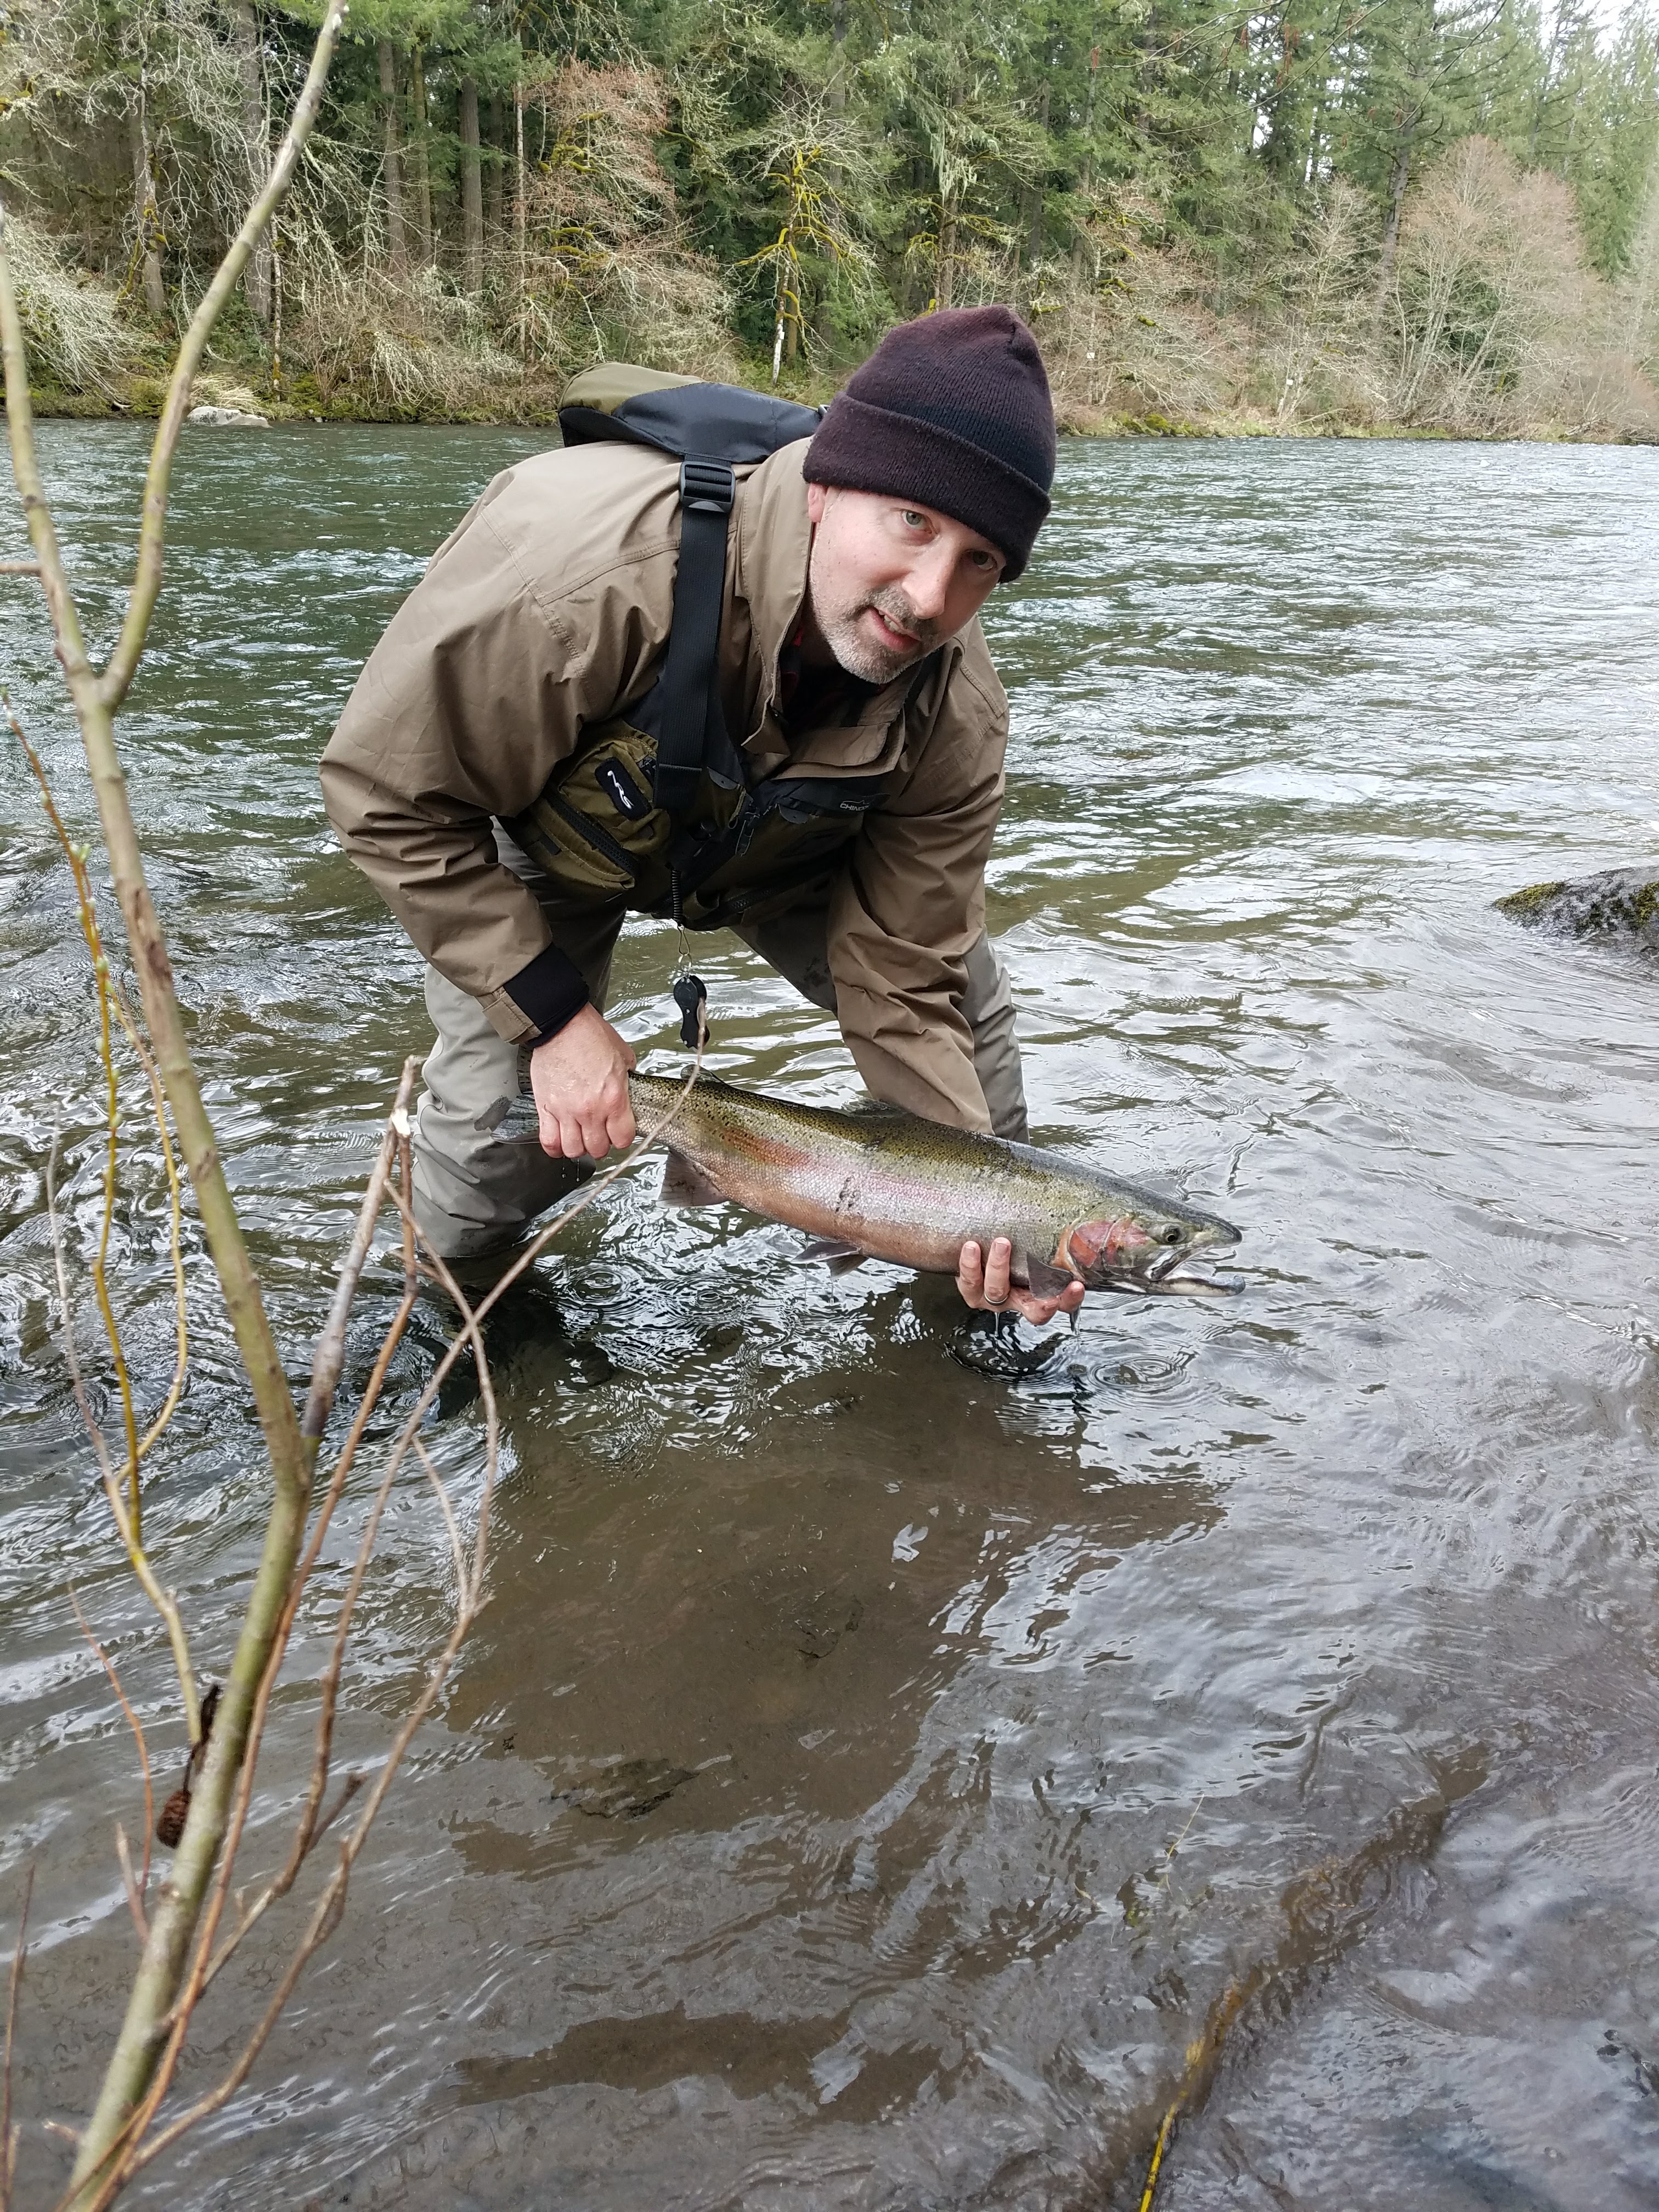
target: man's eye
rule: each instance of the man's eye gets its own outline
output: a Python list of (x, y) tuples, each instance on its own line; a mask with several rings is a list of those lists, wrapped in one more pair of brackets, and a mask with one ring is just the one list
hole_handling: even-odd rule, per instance
[(916, 510), (902, 510), (901, 518), (908, 527), (922, 528), (926, 526), (926, 518)]

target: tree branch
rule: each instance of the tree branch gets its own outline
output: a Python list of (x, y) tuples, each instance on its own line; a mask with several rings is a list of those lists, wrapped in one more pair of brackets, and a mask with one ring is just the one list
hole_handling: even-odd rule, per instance
[(26, 1937), (34, 1873), (33, 1863), (25, 1875), (17, 1934), (9, 1981), (3, 2066), (0, 2069), (0, 2212), (9, 2212), (17, 2136), (12, 2123), (13, 2067), (17, 2003), (26, 1949)]
[(0, 210), (0, 342), (13, 465), (67, 687), (81, 732), (153, 1049), (268, 1451), (274, 1486), (264, 1544), (222, 1701), (168, 1884), (154, 1914), (122, 2029), (76, 2160), (71, 2197), (84, 2206), (99, 2190), (152, 2075), (165, 2038), (158, 2025), (172, 2009), (224, 1830), (252, 1705), (282, 1615), (303, 1531), (315, 1445), (303, 1437), (191, 1060), (167, 946), (153, 904), (112, 722), (136, 671), (161, 583), (167, 485), (191, 381), (218, 314), (289, 179), (315, 118), (343, 16), (338, 0), (331, 0), (301, 95), (267, 181), (209, 288), (182, 345), (148, 471), (137, 572), (121, 637), (102, 679), (93, 670), (40, 475), (30, 402), (27, 350)]
[(142, 1941), (148, 1937), (142, 1906), (148, 1883), (155, 1819), (152, 1771), (143, 1729), (127, 1698), (112, 1662), (89, 1627), (72, 1584), (70, 1589), (70, 1601), (83, 1634), (105, 1671), (137, 1742), (143, 1780), (144, 1803), (143, 1868), (137, 1884), (137, 1909), (135, 1915)]
[[(167, 507), (173, 453), (189, 404), (191, 387), (212, 330), (289, 185), (319, 110), (325, 81), (343, 25), (344, 8), (336, 0), (325, 13), (307, 76), (263, 189), (255, 200), (195, 312), (179, 350), (155, 440), (146, 480), (138, 555), (128, 609), (118, 641), (99, 683), (100, 699), (111, 712), (120, 707), (137, 671), (161, 583)], [(12, 389), (9, 363), (7, 389)]]

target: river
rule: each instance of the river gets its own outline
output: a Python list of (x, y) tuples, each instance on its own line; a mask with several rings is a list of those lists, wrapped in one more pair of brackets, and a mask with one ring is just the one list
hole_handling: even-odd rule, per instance
[[(1159, 2205), (1310, 2210), (1599, 2208), (1659, 2203), (1658, 971), (1613, 947), (1563, 945), (1490, 909), (1503, 890), (1659, 851), (1659, 452), (1361, 442), (1074, 442), (1063, 453), (1053, 521), (987, 619), (1013, 705), (1008, 801), (990, 913), (1018, 983), (1034, 1123), (1042, 1140), (1184, 1191), (1245, 1231), (1230, 1303), (1093, 1301), (1045, 1368), (1014, 1380), (964, 1367), (945, 1287), (881, 1266), (837, 1279), (800, 1260), (793, 1232), (737, 1214), (659, 1208), (651, 1171), (618, 1187), (542, 1267), (546, 1295), (498, 1342), (505, 1445), (491, 1601), (362, 1863), (346, 1920), (243, 2092), (134, 2193), (181, 2208), (1135, 2207), (1185, 2049), (1219, 2006), (1231, 2022), (1203, 2100), (1182, 2120)], [(185, 434), (157, 637), (124, 727), (154, 883), (191, 1012), (212, 1112), (296, 1374), (320, 1318), (374, 1129), (408, 1049), (422, 1048), (418, 966), (333, 844), (315, 786), (315, 759), (357, 666), (473, 493), (536, 440), (494, 429)], [(181, 1763), (166, 1651), (118, 1560), (50, 1311), (41, 1178), (56, 1130), (78, 1250), (98, 1215), (98, 1095), (89, 989), (66, 872), (13, 746), (0, 753), (0, 1494), (6, 1814), (5, 1943), (24, 1864), (38, 1869), (19, 2040), (24, 2203), (43, 2202), (65, 2154), (38, 2126), (88, 2108), (135, 1950), (112, 1845), (138, 1816), (131, 1740), (69, 1608), (71, 1582), (153, 1731), (164, 1788)], [(199, 1255), (192, 1252), (197, 1364), (151, 1485), (149, 1520), (204, 1663), (222, 1668), (262, 1507), (257, 1439)], [(451, 1595), (447, 1543), (418, 1474), (398, 1488), (347, 1674), (344, 1756), (372, 1760), (441, 1628)], [(732, 940), (702, 961), (713, 994), (714, 1066), (817, 1100), (856, 1088), (833, 1028)], [(94, 629), (106, 640), (125, 574), (144, 438), (137, 425), (46, 425), (47, 467)], [(130, 1089), (136, 1152), (116, 1238), (140, 1398), (164, 1389), (171, 1349), (154, 1150)], [(20, 710), (83, 828), (92, 817), (45, 644), (35, 585), (0, 583), (0, 654)], [(306, 1765), (319, 1604), (277, 1707), (246, 1866), (279, 1850)], [(618, 967), (617, 1018), (669, 1067), (672, 933), (630, 931)], [(204, 2084), (254, 2013), (281, 1944), (252, 1945), (246, 1981), (214, 1993), (188, 2080)], [(461, 1493), (477, 1489), (482, 1419), (464, 1389), (447, 1393), (429, 1431)], [(396, 1291), (372, 1269), (353, 1358), (370, 1349)], [(402, 1403), (438, 1342), (423, 1323), (397, 1370)]]

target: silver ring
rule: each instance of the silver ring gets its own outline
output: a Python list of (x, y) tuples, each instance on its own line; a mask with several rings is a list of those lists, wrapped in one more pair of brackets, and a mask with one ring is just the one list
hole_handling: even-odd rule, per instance
[(1004, 1297), (1001, 1300), (994, 1301), (989, 1299), (988, 1295), (985, 1298), (985, 1304), (988, 1310), (998, 1311), (1005, 1310), (1011, 1303), (1011, 1294)]

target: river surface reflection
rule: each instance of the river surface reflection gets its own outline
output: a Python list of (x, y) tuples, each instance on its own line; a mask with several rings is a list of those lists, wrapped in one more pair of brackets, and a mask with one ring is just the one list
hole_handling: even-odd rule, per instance
[[(833, 1279), (781, 1229), (734, 1213), (665, 1212), (645, 1171), (582, 1221), (497, 1344), (508, 1447), (489, 1611), (362, 1867), (349, 1917), (245, 2093), (135, 2198), (195, 2207), (1133, 2207), (1187, 2044), (1234, 1984), (1255, 1991), (1166, 2165), (1160, 2202), (1197, 2208), (1633, 2208), (1659, 2202), (1655, 1601), (1656, 968), (1633, 952), (1547, 944), (1490, 912), (1504, 890), (1659, 851), (1659, 453), (1533, 447), (1071, 443), (1039, 557), (989, 617), (1015, 731), (990, 908), (1016, 978), (1040, 1139), (1184, 1191), (1243, 1227), (1235, 1303), (1093, 1304), (1039, 1373), (1000, 1380), (957, 1364), (949, 1291), (879, 1266)], [(489, 431), (328, 430), (186, 437), (167, 585), (127, 750), (220, 1132), (297, 1370), (401, 1054), (425, 1042), (414, 955), (330, 841), (313, 763), (359, 662), (465, 500), (532, 437)], [(15, 751), (0, 755), (0, 1361), (8, 1886), (39, 1865), (19, 2074), (31, 2186), (62, 2169), (34, 2123), (85, 2109), (133, 1949), (110, 1841), (136, 1802), (130, 1737), (67, 1605), (72, 1580), (170, 1760), (179, 1750), (161, 1641), (118, 1568), (51, 1325), (41, 1177), (55, 1129), (76, 1234), (97, 1217), (97, 1104), (87, 983), (66, 882)], [(198, 1365), (149, 1511), (212, 1662), (222, 1664), (258, 1523), (258, 1455), (203, 1268), (194, 1263)], [(398, 1495), (348, 1684), (347, 1754), (371, 1758), (448, 1601), (447, 1546), (417, 1478)], [(726, 937), (707, 957), (720, 1073), (827, 1101), (855, 1091), (833, 1027)], [(79, 575), (106, 630), (127, 560), (144, 446), (136, 427), (49, 425), (45, 449)], [(166, 1388), (170, 1329), (155, 1161), (140, 1148), (119, 1231), (141, 1396)], [(90, 820), (29, 585), (0, 599), (0, 661), (76, 819)], [(619, 1021), (669, 1067), (672, 933), (642, 924), (619, 958)], [(305, 1772), (308, 1705), (298, 1692), (276, 1716), (250, 1871)], [(442, 1404), (432, 1446), (464, 1485), (480, 1462), (479, 1412), (462, 1389)], [(201, 2078), (261, 1999), (256, 1986), (223, 1998), (202, 2033)], [(395, 1293), (381, 1267), (356, 1333), (366, 1355)], [(400, 1364), (407, 1395), (435, 1356), (434, 1323)], [(320, 1607), (293, 1672), (320, 1663)]]

